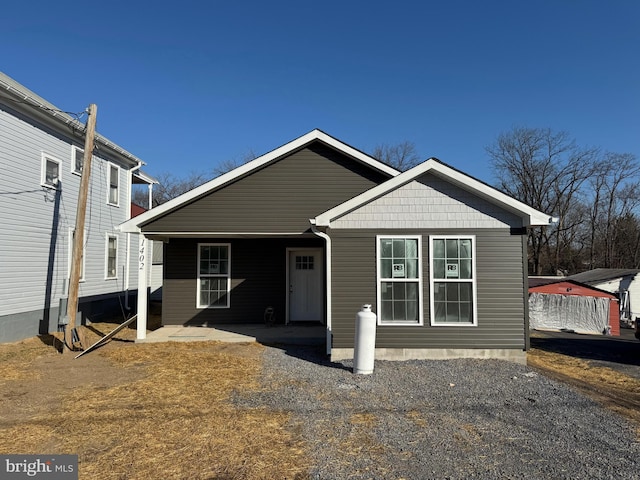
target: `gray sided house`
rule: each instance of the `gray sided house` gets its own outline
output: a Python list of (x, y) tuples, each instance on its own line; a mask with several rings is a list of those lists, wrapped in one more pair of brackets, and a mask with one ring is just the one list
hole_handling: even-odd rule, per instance
[[(370, 303), (378, 316), (376, 358), (406, 359), (413, 358), (490, 357), (523, 361), (528, 342), (527, 310), (526, 231), (528, 226), (549, 224), (551, 218), (434, 159), (402, 173), (320, 131), (315, 130), (120, 226), (123, 232), (140, 233), (147, 239), (164, 241), (163, 325), (207, 325), (263, 322), (265, 308), (272, 307), (279, 322), (319, 322), (327, 326), (327, 352), (334, 361), (353, 356), (355, 316), (362, 304)], [(146, 329), (141, 317), (138, 336), (144, 338)], [(147, 308), (141, 294), (139, 312)]]
[[(0, 179), (0, 342), (7, 342), (55, 331), (66, 311), (72, 242), (75, 226), (77, 203), (84, 151), (84, 125), (6, 75), (0, 72), (0, 163), (3, 173)], [(80, 322), (103, 319), (112, 314), (121, 314), (121, 307), (135, 307), (135, 301), (129, 306), (128, 289), (136, 290), (138, 283), (138, 235), (116, 231), (116, 226), (131, 218), (131, 187), (133, 183), (151, 184), (155, 181), (141, 172), (142, 161), (102, 136), (97, 134), (92, 166), (84, 238), (84, 254), (80, 287)]]

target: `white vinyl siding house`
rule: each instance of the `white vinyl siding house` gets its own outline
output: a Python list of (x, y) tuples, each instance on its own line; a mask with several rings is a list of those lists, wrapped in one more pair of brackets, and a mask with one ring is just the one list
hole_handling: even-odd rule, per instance
[[(56, 330), (68, 290), (72, 242), (81, 176), (78, 161), (82, 158), (84, 141), (81, 128), (72, 128), (64, 122), (74, 120), (39, 108), (35, 104), (53, 106), (0, 72), (0, 163), (3, 173), (0, 177), (0, 220), (3, 226), (0, 234), (0, 342), (13, 341)], [(121, 207), (130, 204), (130, 170), (141, 165), (142, 161), (98, 135), (96, 141), (100, 147), (93, 156), (84, 235), (84, 251), (81, 282), (79, 287), (81, 320), (99, 319), (102, 311), (107, 312), (106, 304), (97, 302), (116, 301), (137, 287), (137, 252), (121, 240), (115, 253), (117, 269), (116, 280), (105, 281), (105, 233), (122, 236), (114, 227), (130, 217), (130, 209)], [(110, 198), (111, 186), (106, 180), (114, 164), (118, 173), (117, 196)], [(108, 197), (122, 208), (114, 208), (106, 203)], [(137, 244), (137, 235), (130, 233), (132, 246)], [(19, 92), (20, 102), (13, 101), (13, 92)], [(121, 270), (127, 267), (131, 270), (125, 279)]]

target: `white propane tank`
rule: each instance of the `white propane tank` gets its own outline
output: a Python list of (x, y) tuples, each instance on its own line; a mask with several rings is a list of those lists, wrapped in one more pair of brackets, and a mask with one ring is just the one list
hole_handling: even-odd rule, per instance
[(376, 314), (371, 311), (371, 305), (365, 304), (356, 315), (355, 341), (354, 346), (354, 364), (353, 373), (358, 374), (372, 374), (374, 369), (375, 346), (376, 328)]

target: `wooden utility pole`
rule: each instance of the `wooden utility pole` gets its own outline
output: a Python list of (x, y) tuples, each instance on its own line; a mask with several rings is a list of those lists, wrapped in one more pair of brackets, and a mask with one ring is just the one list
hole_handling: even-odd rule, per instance
[(64, 352), (73, 352), (73, 335), (76, 325), (76, 316), (78, 307), (79, 285), (83, 253), (85, 219), (89, 186), (92, 155), (94, 144), (97, 110), (97, 105), (91, 104), (88, 108), (88, 116), (85, 136), (84, 155), (77, 209), (69, 286), (67, 309), (67, 316), (68, 322), (65, 328), (64, 339)]

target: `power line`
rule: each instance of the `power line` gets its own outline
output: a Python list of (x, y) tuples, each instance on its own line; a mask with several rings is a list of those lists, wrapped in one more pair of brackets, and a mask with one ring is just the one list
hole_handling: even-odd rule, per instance
[(4, 95), (0, 95), (4, 100), (11, 102), (15, 104), (23, 104), (38, 108), (42, 110), (52, 112), (59, 113), (63, 113), (68, 115), (79, 121), (83, 116), (87, 115), (87, 109), (80, 112), (74, 112), (66, 111), (59, 109), (48, 107), (44, 105), (40, 104), (34, 104), (34, 102), (30, 102), (11, 98)]

